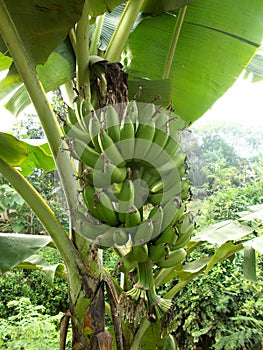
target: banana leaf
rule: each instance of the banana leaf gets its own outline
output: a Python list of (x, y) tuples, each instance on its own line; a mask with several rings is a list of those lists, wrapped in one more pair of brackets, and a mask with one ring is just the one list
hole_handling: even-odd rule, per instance
[[(164, 13), (152, 16), (148, 15), (140, 21), (130, 36), (123, 57), (123, 63), (130, 76), (129, 83), (130, 96), (133, 97), (138, 91), (139, 86), (143, 87), (141, 101), (151, 101), (153, 95), (161, 95), (163, 105), (172, 102), (177, 114), (187, 122), (194, 121), (203, 115), (232, 85), (254, 55), (262, 40), (263, 26), (262, 18), (263, 12), (263, 4), (261, 0), (250, 2), (242, 0), (233, 3), (226, 0), (198, 0), (200, 1), (187, 2), (188, 6), (180, 32), (174, 55), (170, 52), (173, 40), (178, 29), (177, 25), (178, 11), (174, 13)], [(13, 15), (17, 22), (28, 48), (33, 51), (36, 63), (43, 62), (66, 36), (68, 31), (80, 16), (81, 1), (75, 1), (70, 4), (60, 1), (37, 1), (40, 9), (36, 10), (36, 0), (31, 0), (27, 6), (27, 10), (25, 16), (21, 10), (21, 4)], [(53, 56), (52, 63), (54, 69), (42, 70), (40, 78), (45, 82), (46, 91), (52, 90), (72, 78), (74, 73), (73, 64), (64, 61), (72, 62), (72, 48), (67, 47), (62, 61), (59, 56)], [(6, 106), (15, 114), (19, 113), (29, 102), (26, 92), (21, 89)], [(90, 2), (90, 13), (94, 16), (111, 10), (123, 1), (108, 1), (102, 4), (94, 1)], [(17, 76), (11, 81), (5, 80), (0, 89), (5, 96), (19, 84)], [(161, 12), (170, 8), (176, 8), (187, 3), (183, 1), (169, 1), (161, 8)], [(0, 55), (0, 68), (9, 67), (10, 63), (9, 57), (5, 55)], [(15, 0), (3, 1), (11, 11), (15, 11)], [(60, 9), (65, 18), (60, 22), (59, 14), (54, 9), (55, 4), (59, 4)], [(35, 23), (39, 23), (38, 40), (32, 36)], [(157, 13), (158, 3), (153, 0), (145, 3), (153, 6), (152, 12)], [(172, 64), (168, 75), (163, 73), (167, 70), (167, 60), (172, 57)], [(0, 40), (0, 49), (2, 53), (8, 54), (2, 40)], [(43, 48), (38, 54), (39, 42)], [(70, 5), (75, 7), (70, 15)], [(51, 34), (55, 37), (49, 42)], [(43, 9), (47, 9), (44, 16)], [(51, 19), (54, 23), (50, 27)], [(32, 10), (29, 5), (34, 6)], [(164, 80), (163, 84), (159, 83)]]

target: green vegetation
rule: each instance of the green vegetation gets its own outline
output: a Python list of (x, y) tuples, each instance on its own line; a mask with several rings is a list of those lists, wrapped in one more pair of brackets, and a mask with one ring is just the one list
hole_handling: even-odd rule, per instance
[[(258, 257), (258, 279), (256, 283), (245, 280), (243, 276), (243, 254), (238, 252), (233, 261), (224, 261), (213, 268), (207, 276), (197, 277), (177, 294), (172, 324), (170, 328), (178, 343), (180, 350), (214, 349), (219, 350), (241, 350), (245, 346), (247, 350), (261, 350), (263, 323), (263, 296), (262, 259)], [(52, 343), (54, 348), (58, 341), (56, 334), (59, 320), (67, 307), (67, 287), (64, 281), (56, 276), (53, 289), (47, 283), (39, 271), (14, 270), (0, 277), (1, 296), (0, 301), (0, 314), (2, 318), (0, 325), (0, 332), (4, 346), (17, 346), (22, 343), (29, 350), (40, 349), (39, 344), (46, 344), (46, 350)], [(260, 155), (245, 159), (240, 156), (233, 147), (221, 138), (217, 137), (220, 147), (210, 143), (203, 147), (203, 166), (202, 171), (207, 173), (204, 178), (213, 180), (203, 184), (203, 189), (207, 190), (208, 195), (205, 199), (201, 214), (198, 218), (198, 230), (218, 221), (238, 218), (237, 212), (245, 211), (248, 206), (262, 203), (262, 172)], [(192, 253), (189, 257), (189, 261), (213, 254), (215, 249), (213, 245), (207, 243)], [(111, 249), (104, 253), (105, 270), (114, 271), (119, 256)], [(51, 202), (58, 201), (52, 185), (45, 187), (46, 179), (40, 177), (37, 184)], [(60, 263), (61, 259), (54, 248), (44, 248), (42, 254), (49, 263)], [(200, 138), (211, 139), (210, 134), (214, 132), (208, 129), (204, 131), (197, 130)], [(26, 340), (27, 334), (32, 327), (32, 337), (38, 340), (34, 343), (35, 348), (29, 346), (30, 339)], [(17, 209), (22, 222), (27, 222), (27, 216)], [(260, 235), (263, 227), (258, 223), (252, 223)], [(24, 326), (25, 332), (18, 333), (21, 322), (25, 322)], [(232, 174), (238, 175), (238, 180), (234, 180)], [(34, 232), (40, 223), (35, 222)], [(215, 163), (219, 164), (215, 175)], [(18, 316), (18, 304), (22, 311)], [(33, 323), (34, 317), (37, 317), (37, 322)], [(239, 134), (236, 130), (236, 137), (240, 138)], [(40, 331), (39, 322), (43, 323)], [(161, 293), (165, 294), (166, 286)], [(231, 133), (231, 127), (226, 130)], [(25, 297), (31, 299), (25, 301)], [(12, 205), (11, 200), (8, 205)]]
[[(173, 1), (143, 0), (108, 0), (101, 2), (90, 0), (69, 2), (46, 0), (28, 0), (26, 12), (21, 2), (0, 0), (0, 70), (9, 72), (0, 81), (0, 99), (6, 99), (5, 107), (16, 116), (32, 101), (39, 118), (41, 129), (47, 140), (47, 144), (33, 145), (6, 133), (0, 132), (0, 173), (9, 181), (1, 193), (9, 193), (4, 204), (5, 232), (0, 232), (0, 268), (3, 273), (20, 268), (40, 271), (51, 286), (56, 276), (67, 280), (68, 309), (60, 326), (60, 350), (66, 349), (68, 326), (72, 329), (72, 349), (136, 350), (141, 349), (175, 350), (177, 346), (172, 323), (177, 294), (196, 277), (211, 271), (213, 267), (244, 252), (244, 274), (251, 280), (255, 280), (255, 251), (263, 253), (260, 239), (250, 240), (258, 231), (246, 220), (220, 222), (206, 228), (200, 221), (197, 234), (190, 239), (195, 227), (194, 212), (189, 210), (190, 180), (184, 178), (187, 169), (185, 152), (178, 151), (180, 136), (192, 123), (198, 119), (226, 92), (250, 61), (249, 70), (257, 78), (263, 74), (256, 52), (262, 42), (262, 0), (247, 1), (241, 0), (235, 5), (226, 0)], [(210, 153), (212, 172), (203, 169), (209, 180), (206, 187), (210, 196), (223, 189), (228, 175), (221, 170), (233, 155), (228, 147), (226, 159), (222, 163)], [(49, 194), (49, 186), (41, 187), (38, 178), (50, 183), (45, 174), (57, 169), (65, 200), (54, 193)], [(49, 103), (47, 92), (62, 86), (64, 90), (63, 100), (56, 109)], [(42, 256), (47, 247), (55, 247), (61, 259), (54, 263), (51, 255)], [(233, 170), (241, 155), (233, 159), (229, 171), (236, 186), (240, 179)], [(42, 315), (37, 307), (23, 300), (27, 313), (36, 313), (41, 320)], [(31, 123), (29, 128), (21, 131), (20, 139), (28, 131), (34, 138), (38, 129)], [(201, 183), (193, 197), (204, 199), (205, 192)], [(22, 313), (16, 311), (8, 320), (11, 328), (13, 317), (17, 325)], [(13, 337), (13, 331), (3, 339), (17, 342), (20, 338), (20, 331)], [(116, 252), (109, 258), (109, 266), (103, 261), (110, 256), (103, 252), (109, 248)], [(203, 242), (211, 242), (213, 249), (200, 251)], [(28, 207), (13, 194), (9, 183), (20, 195)], [(26, 208), (31, 208), (24, 223), (16, 214), (24, 216)], [(219, 182), (216, 172), (220, 169), (222, 177)], [(19, 301), (5, 302), (16, 307)], [(220, 147), (221, 153), (227, 146), (222, 142)], [(35, 215), (44, 229), (33, 220)], [(246, 347), (252, 338), (247, 334)], [(8, 201), (12, 202), (13, 209), (8, 208)], [(119, 257), (115, 268), (115, 254)], [(52, 335), (46, 342), (53, 343)], [(223, 217), (221, 210), (217, 216)]]
[[(41, 349), (46, 350), (57, 349), (59, 341), (58, 332), (60, 321), (63, 314), (61, 313), (55, 316), (51, 316), (46, 313), (45, 309), (42, 305), (36, 306), (32, 305), (29, 298), (24, 297), (11, 301), (6, 305), (11, 315), (4, 319), (0, 318), (0, 345), (1, 349), (18, 349), (39, 350)], [(69, 345), (66, 349), (70, 349), (70, 340)]]

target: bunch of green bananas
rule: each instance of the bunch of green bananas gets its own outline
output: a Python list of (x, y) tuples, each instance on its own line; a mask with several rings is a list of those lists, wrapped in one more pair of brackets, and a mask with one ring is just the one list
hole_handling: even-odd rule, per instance
[(161, 317), (171, 306), (170, 302), (162, 300), (156, 295), (153, 283), (146, 275), (150, 270), (152, 262), (161, 268), (169, 268), (182, 262), (186, 256), (185, 245), (189, 240), (194, 228), (194, 220), (186, 206), (190, 196), (190, 181), (184, 177), (187, 169), (185, 153), (180, 151), (180, 142), (182, 125), (169, 111), (156, 107), (153, 103), (145, 104), (130, 101), (125, 108), (110, 105), (95, 112), (90, 103), (79, 96), (75, 102), (77, 108), (68, 108), (68, 114), (63, 126), (64, 135), (72, 154), (79, 162), (79, 176), (82, 187), (84, 209), (78, 211), (74, 219), (77, 230), (90, 240), (95, 240), (100, 247), (120, 247), (126, 245), (128, 253), (120, 255), (119, 270), (128, 273), (136, 268), (138, 275), (138, 282), (129, 293), (130, 297), (136, 299), (140, 298), (148, 300), (150, 306), (155, 305), (156, 316)]
[[(82, 225), (88, 238), (94, 239), (96, 232), (89, 232), (98, 230), (98, 236), (102, 236), (103, 229), (106, 237), (110, 235), (105, 233), (108, 229), (114, 227), (113, 243), (123, 245), (131, 238), (133, 245), (146, 243), (150, 245), (153, 261), (157, 260), (154, 256), (155, 247), (161, 244), (169, 244), (170, 248), (182, 248), (189, 238), (193, 228), (193, 220), (189, 219), (189, 228), (183, 230), (176, 228), (181, 222), (185, 222), (185, 204), (190, 194), (190, 181), (184, 178), (186, 170), (186, 155), (179, 151), (181, 132), (168, 111), (156, 107), (153, 103), (147, 104), (140, 104), (135, 101), (129, 101), (124, 114), (119, 113), (118, 106), (109, 105), (99, 111), (95, 112), (89, 102), (78, 96), (75, 101), (76, 108), (68, 108), (68, 114), (63, 126), (63, 130), (73, 156), (82, 163), (80, 177), (83, 189), (83, 199), (91, 220), (83, 220)], [(167, 245), (164, 250), (167, 254)]]

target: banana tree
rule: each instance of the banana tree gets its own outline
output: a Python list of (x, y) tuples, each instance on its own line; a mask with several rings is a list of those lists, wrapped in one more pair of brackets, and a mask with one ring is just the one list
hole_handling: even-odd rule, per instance
[[(175, 349), (174, 338), (170, 335), (169, 322), (172, 313), (172, 299), (180, 289), (197, 275), (217, 262), (234, 254), (244, 247), (222, 240), (216, 256), (183, 266), (184, 259), (199, 243), (189, 243), (193, 227), (192, 217), (186, 209), (189, 196), (189, 182), (183, 178), (185, 174), (185, 156), (177, 152), (178, 138), (188, 125), (198, 119), (234, 82), (253, 57), (262, 40), (263, 26), (262, 19), (263, 5), (260, 0), (250, 2), (240, 0), (234, 4), (227, 1), (179, 0), (161, 2), (154, 0), (107, 0), (102, 3), (92, 0), (76, 0), (71, 2), (31, 0), (26, 5), (14, 0), (0, 0), (0, 68), (9, 72), (0, 82), (0, 98), (8, 97), (5, 107), (14, 114), (20, 113), (29, 103), (33, 102), (50, 147), (45, 145), (34, 148), (6, 134), (0, 134), (0, 170), (37, 215), (48, 233), (47, 237), (1, 235), (1, 270), (5, 271), (15, 266), (35, 265), (31, 256), (39, 249), (49, 244), (55, 245), (64, 261), (66, 274), (59, 267), (58, 272), (67, 276), (69, 295), (69, 309), (61, 323), (61, 349), (65, 348), (67, 328), (71, 318), (73, 332), (72, 349), (129, 349), (150, 348), (155, 338), (155, 349)], [(58, 171), (69, 210), (71, 229), (67, 233), (46, 203), (24, 176), (33, 168), (40, 167), (50, 171), (54, 165)], [(62, 127), (47, 98), (47, 92), (63, 85), (68, 114), (66, 119), (61, 118)], [(120, 258), (119, 267), (122, 277), (120, 282), (102, 267), (102, 249), (112, 245)], [(113, 200), (109, 201), (104, 185), (97, 185), (101, 190), (93, 192), (94, 182), (108, 180), (108, 170), (115, 180), (110, 183), (116, 196), (123, 196), (126, 209), (118, 212)], [(172, 213), (167, 226), (159, 228), (153, 238), (152, 233), (167, 207)], [(170, 287), (163, 299), (156, 294), (156, 289), (175, 277), (178, 283)], [(143, 183), (148, 184), (151, 192), (137, 208), (133, 198), (144, 190)], [(105, 330), (105, 307), (113, 326)], [(151, 157), (153, 168), (146, 166), (145, 154)], [(177, 177), (180, 187), (175, 189), (170, 180)], [(141, 149), (134, 156), (129, 154), (132, 147)], [(143, 217), (145, 206), (152, 216)], [(173, 111), (186, 124), (178, 123)], [(117, 148), (120, 136), (124, 146)], [(163, 232), (169, 231), (169, 238), (164, 238)], [(249, 229), (243, 229), (242, 235), (249, 234)], [(180, 236), (183, 225), (185, 235)], [(162, 156), (167, 161), (160, 164)], [(78, 160), (77, 169), (73, 157)], [(135, 137), (141, 141), (134, 144)], [(106, 304), (104, 288), (108, 299)], [(168, 198), (168, 192), (174, 195)]]

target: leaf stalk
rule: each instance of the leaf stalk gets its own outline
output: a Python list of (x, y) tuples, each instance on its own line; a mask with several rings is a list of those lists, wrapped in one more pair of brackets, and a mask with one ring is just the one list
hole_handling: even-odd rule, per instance
[(135, 21), (139, 13), (144, 0), (129, 0), (127, 3), (115, 30), (112, 36), (104, 56), (106, 59), (112, 62), (116, 61), (120, 61), (121, 54), (123, 50)]
[(168, 79), (169, 77), (170, 72), (175, 53), (176, 48), (178, 43), (179, 37), (183, 23), (185, 15), (187, 8), (187, 6), (185, 6), (179, 10), (178, 16), (176, 24), (174, 31), (174, 33), (171, 44), (169, 52), (165, 66), (162, 79)]

